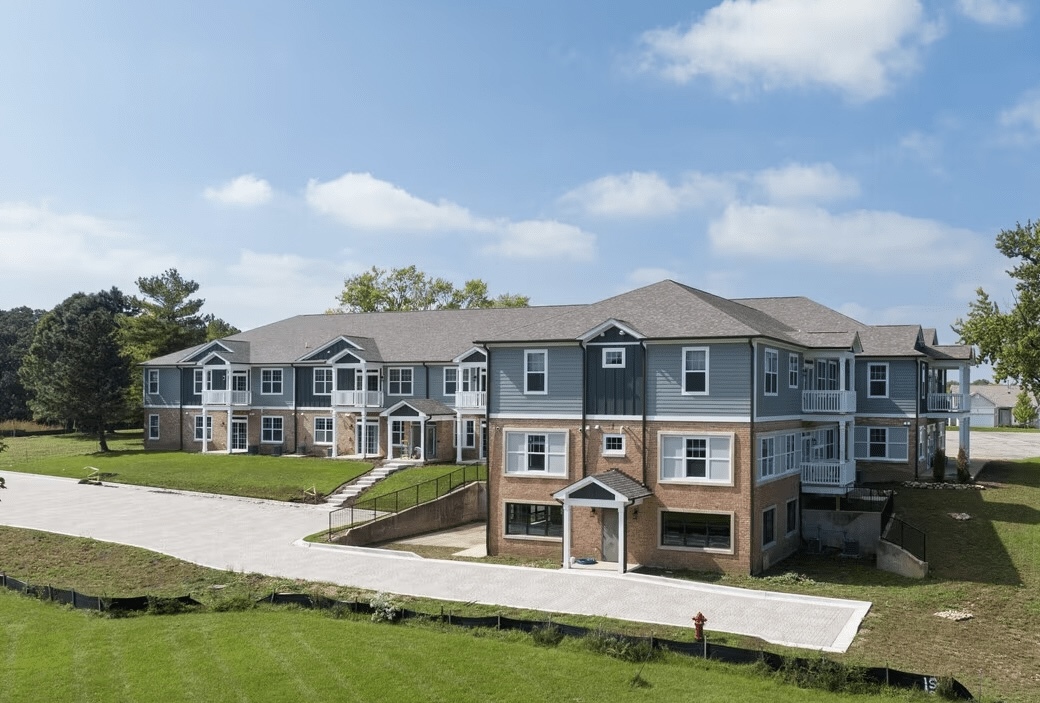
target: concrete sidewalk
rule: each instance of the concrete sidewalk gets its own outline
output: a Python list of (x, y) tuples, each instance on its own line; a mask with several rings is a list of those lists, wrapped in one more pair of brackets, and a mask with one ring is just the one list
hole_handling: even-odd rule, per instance
[(304, 543), (299, 538), (327, 527), (328, 508), (113, 484), (101, 486), (80, 485), (75, 480), (7, 472), (7, 487), (0, 504), (0, 524), (81, 536), (142, 547), (210, 567), (332, 583), (406, 595), (572, 614), (605, 616), (618, 619), (690, 627), (692, 616), (701, 610), (708, 619), (708, 630), (753, 636), (776, 644), (843, 653), (850, 645), (871, 603), (748, 590), (633, 574), (538, 569), (418, 558), (408, 553)]

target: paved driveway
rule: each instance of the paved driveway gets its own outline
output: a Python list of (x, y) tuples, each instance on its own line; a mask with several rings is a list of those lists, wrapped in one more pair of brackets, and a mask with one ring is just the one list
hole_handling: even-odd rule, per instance
[[(997, 459), (1011, 460), (1040, 457), (1040, 432), (972, 432), (970, 437), (971, 447), (971, 457), (973, 462)], [(947, 456), (956, 458), (959, 446), (959, 434), (955, 429), (946, 434)]]
[(609, 616), (618, 619), (689, 627), (692, 615), (702, 610), (713, 630), (755, 636), (777, 644), (840, 652), (847, 649), (871, 603), (772, 593), (631, 574), (539, 569), (418, 558), (407, 553), (324, 545), (306, 545), (298, 539), (327, 527), (327, 508), (111, 484), (99, 487), (78, 484), (75, 480), (25, 474), (6, 474), (8, 488), (0, 504), (0, 524), (95, 538), (154, 550), (209, 567), (328, 582), (367, 589), (453, 601), (474, 602), (560, 613)]

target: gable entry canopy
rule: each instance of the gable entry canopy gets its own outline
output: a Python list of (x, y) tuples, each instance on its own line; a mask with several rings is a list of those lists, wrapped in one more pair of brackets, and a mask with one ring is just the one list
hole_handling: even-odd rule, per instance
[[(423, 461), (427, 459), (427, 442), (426, 423), (439, 420), (454, 420), (455, 415), (452, 409), (439, 401), (432, 399), (410, 398), (399, 402), (383, 411), (381, 415), (387, 418), (391, 431), (394, 423), (401, 423), (402, 433), (405, 423), (412, 424), (417, 424), (418, 434), (400, 447), (407, 450), (407, 458), (416, 459)], [(389, 446), (388, 451), (392, 454), (394, 446)]]
[(627, 566), (626, 560), (627, 506), (639, 506), (645, 497), (652, 495), (651, 491), (643, 485), (617, 469), (612, 469), (604, 473), (586, 477), (553, 494), (553, 498), (563, 503), (563, 568), (567, 569), (571, 568), (571, 512), (573, 507), (587, 507), (618, 511), (618, 535), (618, 572), (625, 573)]

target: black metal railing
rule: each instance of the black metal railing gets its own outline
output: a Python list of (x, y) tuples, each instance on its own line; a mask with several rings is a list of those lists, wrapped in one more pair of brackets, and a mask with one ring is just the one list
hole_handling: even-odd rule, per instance
[(386, 494), (339, 508), (330, 512), (328, 534), (329, 540), (335, 530), (368, 522), (384, 516), (394, 514), (441, 497), (467, 484), (487, 480), (487, 465), (467, 465), (450, 473)]
[(892, 517), (888, 529), (883, 535), (882, 539), (905, 550), (923, 562), (927, 562), (927, 536), (925, 532), (896, 517)]

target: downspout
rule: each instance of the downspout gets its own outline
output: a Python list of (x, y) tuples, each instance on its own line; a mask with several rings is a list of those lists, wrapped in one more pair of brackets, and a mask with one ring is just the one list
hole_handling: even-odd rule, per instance
[(425, 398), (426, 399), (430, 399), (430, 384), (429, 371), (428, 366), (426, 362), (421, 362), (424, 369)]
[[(488, 445), (485, 449), (487, 469), (486, 497), (488, 501), (487, 512), (489, 523), (492, 512), (490, 503), (491, 495), (490, 487), (492, 480), (493, 434), (490, 422), (490, 409), (492, 405), (491, 401), (492, 375), (490, 353), (486, 344), (481, 346), (484, 351), (486, 363), (485, 418), (485, 423), (488, 430)], [(491, 534), (490, 523), (485, 530), (485, 548), (487, 554), (492, 554), (491, 547)]]
[(297, 367), (291, 364), (290, 367), (292, 371), (293, 379), (293, 400), (292, 404), (294, 439), (293, 454), (299, 453), (299, 432), (297, 404), (297, 390), (299, 386), (298, 381)]
[(588, 431), (586, 423), (587, 418), (587, 347), (584, 341), (581, 342), (582, 356), (581, 383), (582, 392), (581, 403), (581, 423), (580, 427), (582, 464), (581, 471), (581, 477), (584, 478), (587, 474), (587, 435)]
[(640, 343), (643, 353), (642, 398), (642, 453), (641, 459), (642, 465), (642, 482), (645, 487), (647, 484), (647, 436), (648, 432), (647, 421), (647, 414), (648, 404), (647, 395), (648, 349), (645, 340), (641, 340)]
[(755, 533), (754, 526), (756, 521), (755, 506), (755, 493), (756, 489), (755, 474), (755, 421), (757, 409), (756, 367), (757, 369), (756, 346), (752, 338), (748, 343), (751, 351), (750, 376), (751, 386), (749, 436), (749, 446), (748, 450), (750, 471), (749, 506), (749, 572), (754, 573), (754, 565), (751, 560), (755, 547)]
[[(922, 385), (921, 381), (922, 361), (918, 358), (916, 372), (916, 381), (917, 389), (915, 407), (915, 426), (914, 424), (915, 435), (912, 442), (908, 435), (908, 452), (910, 451), (910, 447), (913, 446), (914, 458), (914, 473), (915, 481), (918, 480), (920, 459), (918, 445), (920, 434), (920, 410), (922, 402)], [(925, 397), (924, 402), (928, 402)], [(869, 383), (869, 374), (868, 376), (868, 385)]]
[(364, 360), (361, 361), (362, 395), (361, 429), (360, 436), (362, 447), (362, 460), (367, 459), (367, 442), (368, 438), (367, 417), (367, 401), (368, 385), (367, 362)]
[(179, 385), (178, 389), (179, 403), (179, 451), (184, 451), (184, 442), (183, 444), (184, 434), (183, 430), (184, 422), (184, 404), (183, 377), (184, 375), (182, 369), (178, 368), (178, 379)]

